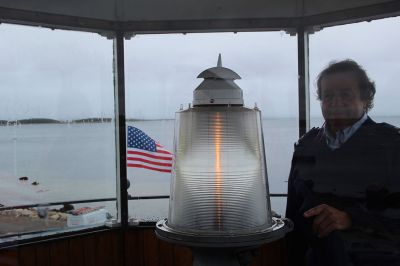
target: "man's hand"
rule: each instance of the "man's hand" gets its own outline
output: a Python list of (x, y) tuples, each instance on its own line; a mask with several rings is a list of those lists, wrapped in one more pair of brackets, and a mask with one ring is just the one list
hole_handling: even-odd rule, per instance
[(313, 230), (320, 238), (329, 235), (332, 231), (337, 230), (343, 230), (348, 229), (351, 225), (351, 217), (347, 213), (325, 204), (321, 204), (303, 213), (305, 218), (315, 217), (313, 223)]

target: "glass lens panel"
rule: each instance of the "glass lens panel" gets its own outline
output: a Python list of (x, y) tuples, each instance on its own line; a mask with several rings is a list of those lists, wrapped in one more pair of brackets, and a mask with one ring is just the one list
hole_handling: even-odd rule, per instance
[(262, 226), (266, 227), (271, 226), (271, 220), (267, 210), (271, 210), (266, 197), (264, 154), (261, 130), (260, 111), (236, 106), (223, 107), (215, 106), (206, 107), (201, 106), (185, 110), (177, 113), (176, 120), (178, 125), (175, 130), (175, 160), (171, 192), (173, 196), (170, 201), (169, 224), (177, 229), (187, 231), (200, 231), (210, 233), (239, 232), (251, 230)]

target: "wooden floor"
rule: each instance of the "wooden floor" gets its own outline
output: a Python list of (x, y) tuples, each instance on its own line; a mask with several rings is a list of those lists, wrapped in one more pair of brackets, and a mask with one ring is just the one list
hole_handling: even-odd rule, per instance
[[(170, 244), (160, 240), (155, 236), (154, 228), (136, 228), (127, 230), (124, 235), (118, 230), (113, 230), (85, 235), (77, 237), (72, 237), (22, 246), (15, 248), (4, 249), (0, 250), (0, 266), (101, 266), (106, 266), (123, 265), (121, 248), (125, 248), (125, 266), (188, 266), (192, 265), (192, 253), (190, 249), (186, 247)], [(277, 241), (261, 247), (260, 252), (253, 260), (252, 266), (262, 265), (275, 266), (281, 266), (285, 265), (285, 259), (283, 241)], [(124, 246), (120, 240), (123, 237), (125, 238)]]

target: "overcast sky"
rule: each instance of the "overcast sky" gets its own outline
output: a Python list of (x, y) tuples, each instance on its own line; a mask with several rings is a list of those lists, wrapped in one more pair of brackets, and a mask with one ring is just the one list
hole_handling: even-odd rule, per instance
[[(149, 119), (162, 118), (173, 118), (181, 103), (185, 106), (192, 101), (192, 93), (202, 80), (196, 78), (199, 73), (208, 68), (216, 66), (218, 53), (222, 54), (223, 65), (237, 72), (242, 78), (236, 82), (244, 91), (245, 104), (253, 108), (255, 101), (266, 117), (297, 117), (297, 39), (283, 32), (257, 32), (255, 33), (236, 33), (145, 35), (136, 36), (125, 42), (126, 86), (126, 108), (128, 117)], [(113, 101), (112, 41), (93, 33), (52, 30), (43, 28), (0, 24), (0, 119), (16, 119), (36, 117), (45, 117), (57, 119), (74, 119), (86, 117), (113, 117)], [(400, 115), (398, 104), (400, 97), (400, 37), (399, 33), (400, 17), (328, 28), (310, 35), (311, 116), (320, 116), (319, 104), (315, 99), (315, 78), (319, 71), (331, 61), (352, 58), (362, 64), (377, 86), (377, 94), (372, 115)]]

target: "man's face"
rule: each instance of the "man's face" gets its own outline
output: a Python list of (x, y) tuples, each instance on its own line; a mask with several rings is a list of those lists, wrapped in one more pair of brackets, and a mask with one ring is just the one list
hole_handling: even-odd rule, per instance
[(321, 80), (321, 105), (322, 113), (326, 121), (353, 121), (359, 119), (364, 113), (366, 103), (361, 99), (360, 92), (357, 80), (353, 73), (349, 72), (342, 73), (334, 73), (328, 75)]

